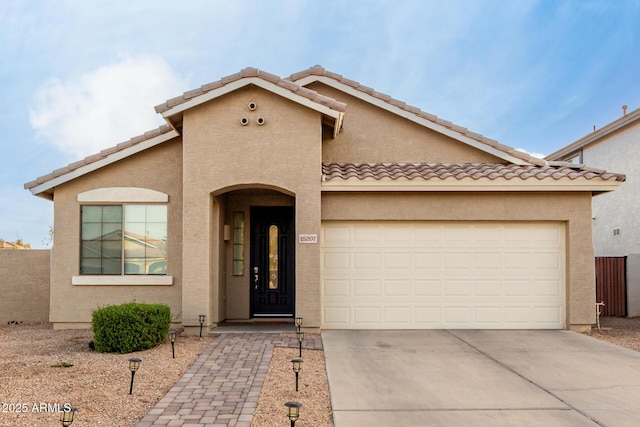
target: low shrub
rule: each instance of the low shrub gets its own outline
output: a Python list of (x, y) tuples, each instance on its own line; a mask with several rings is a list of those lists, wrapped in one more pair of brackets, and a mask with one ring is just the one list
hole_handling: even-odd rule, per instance
[(127, 353), (152, 348), (163, 342), (169, 330), (171, 317), (169, 306), (161, 304), (126, 303), (126, 304), (106, 306), (92, 312), (92, 327), (95, 349), (100, 352), (108, 352)]

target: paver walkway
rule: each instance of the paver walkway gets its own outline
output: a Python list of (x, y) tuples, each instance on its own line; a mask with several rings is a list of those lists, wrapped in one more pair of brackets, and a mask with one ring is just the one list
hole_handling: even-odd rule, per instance
[[(197, 427), (215, 427), (222, 426), (249, 427), (258, 402), (260, 393), (266, 377), (274, 346), (298, 348), (298, 342), (294, 333), (226, 333), (220, 335), (202, 354), (162, 399), (145, 416), (136, 427), (166, 426)], [(319, 335), (306, 334), (302, 349), (322, 349), (322, 341)]]

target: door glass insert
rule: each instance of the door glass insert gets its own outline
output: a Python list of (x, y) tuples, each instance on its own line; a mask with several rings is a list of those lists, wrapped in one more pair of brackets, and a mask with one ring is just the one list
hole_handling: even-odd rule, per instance
[(275, 225), (271, 225), (269, 228), (269, 289), (278, 289), (278, 232), (278, 227)]

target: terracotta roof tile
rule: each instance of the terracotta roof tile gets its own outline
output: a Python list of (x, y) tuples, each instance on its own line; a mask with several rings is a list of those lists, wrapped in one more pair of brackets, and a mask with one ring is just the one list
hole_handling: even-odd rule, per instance
[(201, 91), (206, 92), (217, 89), (225, 85), (219, 80), (209, 83), (205, 84), (201, 86)]
[(506, 180), (517, 179), (525, 180), (530, 179), (536, 179), (541, 180), (549, 178), (556, 180), (567, 178), (574, 180), (579, 178), (624, 181), (625, 175), (610, 173), (601, 170), (596, 172), (587, 168), (577, 168), (573, 165), (564, 163), (552, 165), (548, 164), (543, 166), (533, 165), (466, 163), (323, 163), (322, 172), (325, 180), (355, 178), (361, 180), (368, 178), (379, 180), (384, 178), (397, 179), (438, 179), (442, 180), (452, 177), (458, 180), (469, 178), (476, 180), (486, 178), (492, 180), (501, 178)]
[(190, 99), (198, 96), (203, 94), (204, 93), (202, 89), (203, 88), (197, 88), (192, 90), (191, 90), (184, 93), (183, 96), (186, 99)]
[(243, 77), (242, 75), (242, 71), (240, 72), (229, 75), (226, 76), (221, 79), (221, 82), (225, 85), (241, 79)]
[(242, 78), (247, 77), (257, 77), (259, 74), (259, 72), (257, 68), (249, 67), (242, 69), (240, 73)]

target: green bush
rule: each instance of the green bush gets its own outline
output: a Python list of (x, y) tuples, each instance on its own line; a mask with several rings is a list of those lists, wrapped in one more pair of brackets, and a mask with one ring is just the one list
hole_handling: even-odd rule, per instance
[(94, 338), (95, 349), (100, 352), (110, 352), (127, 353), (152, 348), (163, 342), (169, 330), (171, 317), (170, 309), (167, 305), (157, 304), (126, 303), (126, 304), (108, 306), (92, 311), (92, 327)]

